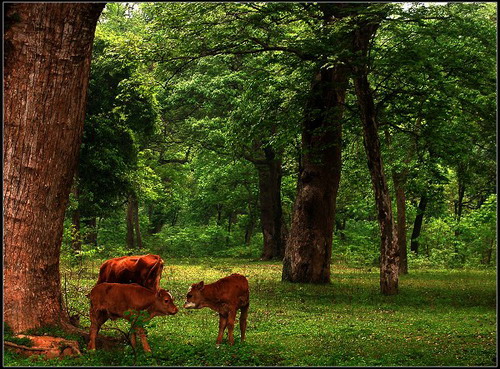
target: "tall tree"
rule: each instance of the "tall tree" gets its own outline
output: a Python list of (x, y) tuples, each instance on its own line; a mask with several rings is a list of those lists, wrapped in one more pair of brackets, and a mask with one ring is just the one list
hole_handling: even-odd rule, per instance
[(368, 17), (359, 22), (358, 27), (354, 32), (354, 52), (359, 54), (360, 58), (353, 61), (354, 81), (355, 90), (362, 118), (365, 147), (368, 159), (368, 166), (370, 171), (378, 213), (378, 219), (381, 235), (380, 281), (381, 293), (388, 295), (398, 294), (399, 246), (393, 216), (390, 195), (383, 167), (378, 130), (378, 122), (372, 90), (368, 80), (369, 63), (368, 59), (369, 48), (376, 31), (380, 25), (380, 18), (374, 17)]
[[(286, 246), (283, 264), (282, 280), (294, 282), (317, 283), (328, 283), (330, 279), (330, 269), (333, 229), (335, 218), (336, 199), (340, 181), (341, 167), (342, 129), (341, 120), (343, 115), (345, 98), (349, 73), (348, 68), (340, 62), (330, 66), (326, 60), (321, 60), (313, 76), (302, 127), (302, 153), (295, 201), (290, 231)], [(321, 35), (323, 39), (328, 37), (334, 23), (342, 18), (341, 13), (345, 4), (320, 4), (321, 17), (325, 34)], [(343, 44), (339, 37), (335, 42)]]
[(4, 31), (5, 52), (4, 61), (4, 180), (4, 321), (16, 332), (47, 325), (60, 325), (66, 323), (67, 315), (63, 313), (60, 283), (59, 260), (65, 210), (76, 166), (83, 126), (92, 44), (96, 23), (105, 4), (83, 3), (14, 3), (5, 10), (8, 24)]

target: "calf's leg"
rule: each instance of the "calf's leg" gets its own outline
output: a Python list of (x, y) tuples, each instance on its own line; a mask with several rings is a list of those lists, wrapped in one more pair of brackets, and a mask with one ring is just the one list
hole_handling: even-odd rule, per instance
[(90, 350), (96, 350), (96, 338), (101, 326), (105, 323), (108, 318), (107, 313), (101, 310), (95, 310), (91, 308), (90, 315), (91, 324), (90, 327), (90, 334), (88, 348)]
[(218, 344), (222, 344), (223, 334), (227, 324), (227, 317), (219, 313), (219, 331), (218, 336), (216, 342)]
[(241, 308), (240, 321), (241, 341), (244, 341), (245, 337), (246, 330), (247, 324), (247, 320), (249, 305), (247, 304), (248, 305), (244, 306)]
[(230, 345), (234, 345), (234, 338), (233, 333), (236, 315), (236, 310), (231, 310), (228, 315), (227, 323), (228, 333), (228, 340)]
[(136, 333), (135, 328), (132, 328), (132, 330), (130, 338), (130, 342), (133, 348), (135, 349), (136, 347)]
[(144, 328), (138, 328), (137, 331), (139, 335), (144, 351), (149, 352), (151, 352), (151, 349), (147, 341), (146, 333)]

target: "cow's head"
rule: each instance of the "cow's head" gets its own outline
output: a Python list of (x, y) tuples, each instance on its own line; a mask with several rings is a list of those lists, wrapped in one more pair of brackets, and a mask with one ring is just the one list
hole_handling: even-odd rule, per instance
[(202, 303), (204, 299), (203, 295), (204, 283), (202, 280), (201, 282), (194, 284), (192, 284), (189, 288), (187, 292), (186, 299), (186, 301), (184, 305), (184, 308), (193, 309), (198, 309), (203, 307)]
[(179, 309), (175, 306), (173, 297), (168, 290), (160, 289), (156, 294), (156, 309), (159, 314), (157, 315), (173, 315), (177, 313)]

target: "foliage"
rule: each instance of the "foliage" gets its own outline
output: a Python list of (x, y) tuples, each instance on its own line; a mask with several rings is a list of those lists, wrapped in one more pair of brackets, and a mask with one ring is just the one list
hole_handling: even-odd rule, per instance
[[(79, 237), (84, 243), (80, 255), (86, 258), (139, 251), (125, 249), (125, 202), (130, 191), (139, 199), (139, 222), (145, 247), (170, 256), (257, 257), (263, 240), (259, 216), (259, 178), (253, 161), (264, 158), (264, 149), (271, 148), (283, 164), (281, 197), (286, 225), (290, 225), (300, 165), (301, 126), (313, 72), (317, 66), (331, 64), (348, 55), (345, 46), (331, 41), (351, 27), (350, 17), (323, 28), (322, 4), (278, 3), (110, 3), (101, 17), (94, 44), (89, 97), (78, 180), (79, 196), (72, 196), (65, 225), (64, 250), (70, 251), (71, 241)], [(411, 234), (418, 204), (423, 195), (429, 198), (420, 239), (422, 254), (411, 258), (441, 267), (492, 266), (495, 255), (491, 197), (496, 191), (495, 105), (496, 101), (495, 5), (482, 3), (434, 5), (417, 3), (404, 6), (397, 4), (373, 4), (364, 8), (362, 16), (385, 13), (372, 47), (369, 62), (385, 170), (389, 186), (394, 189), (392, 177), (399, 174), (404, 180), (407, 212), (407, 233)], [(370, 175), (366, 165), (358, 107), (351, 85), (347, 95), (343, 128), (342, 175), (337, 204), (333, 257), (354, 266), (372, 266), (378, 264), (379, 236)], [(81, 209), (82, 221), (79, 234), (72, 232), (69, 218), (74, 209)], [(90, 245), (87, 236), (96, 230), (85, 221), (96, 216), (98, 247)]]

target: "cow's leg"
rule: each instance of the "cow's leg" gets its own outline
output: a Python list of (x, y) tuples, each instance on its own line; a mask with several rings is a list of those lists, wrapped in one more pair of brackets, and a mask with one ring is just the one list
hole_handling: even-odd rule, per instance
[(147, 341), (146, 333), (144, 328), (138, 328), (137, 331), (141, 340), (141, 341), (144, 351), (149, 352), (151, 352), (151, 349)]
[(136, 328), (134, 327), (133, 326), (130, 337), (130, 342), (133, 348), (135, 349), (136, 347)]
[(90, 327), (90, 334), (88, 348), (90, 350), (96, 350), (96, 338), (101, 326), (107, 321), (108, 317), (107, 312), (100, 310), (95, 310), (91, 308), (90, 315), (91, 324)]
[(240, 321), (241, 341), (244, 341), (247, 324), (247, 318), (248, 314), (249, 304), (246, 305), (241, 308)]
[(223, 334), (227, 324), (227, 317), (222, 314), (219, 313), (219, 331), (216, 343), (218, 344), (222, 344)]
[(236, 315), (236, 309), (234, 310), (230, 310), (228, 316), (227, 322), (228, 336), (228, 340), (230, 345), (234, 345), (234, 338), (233, 333)]

